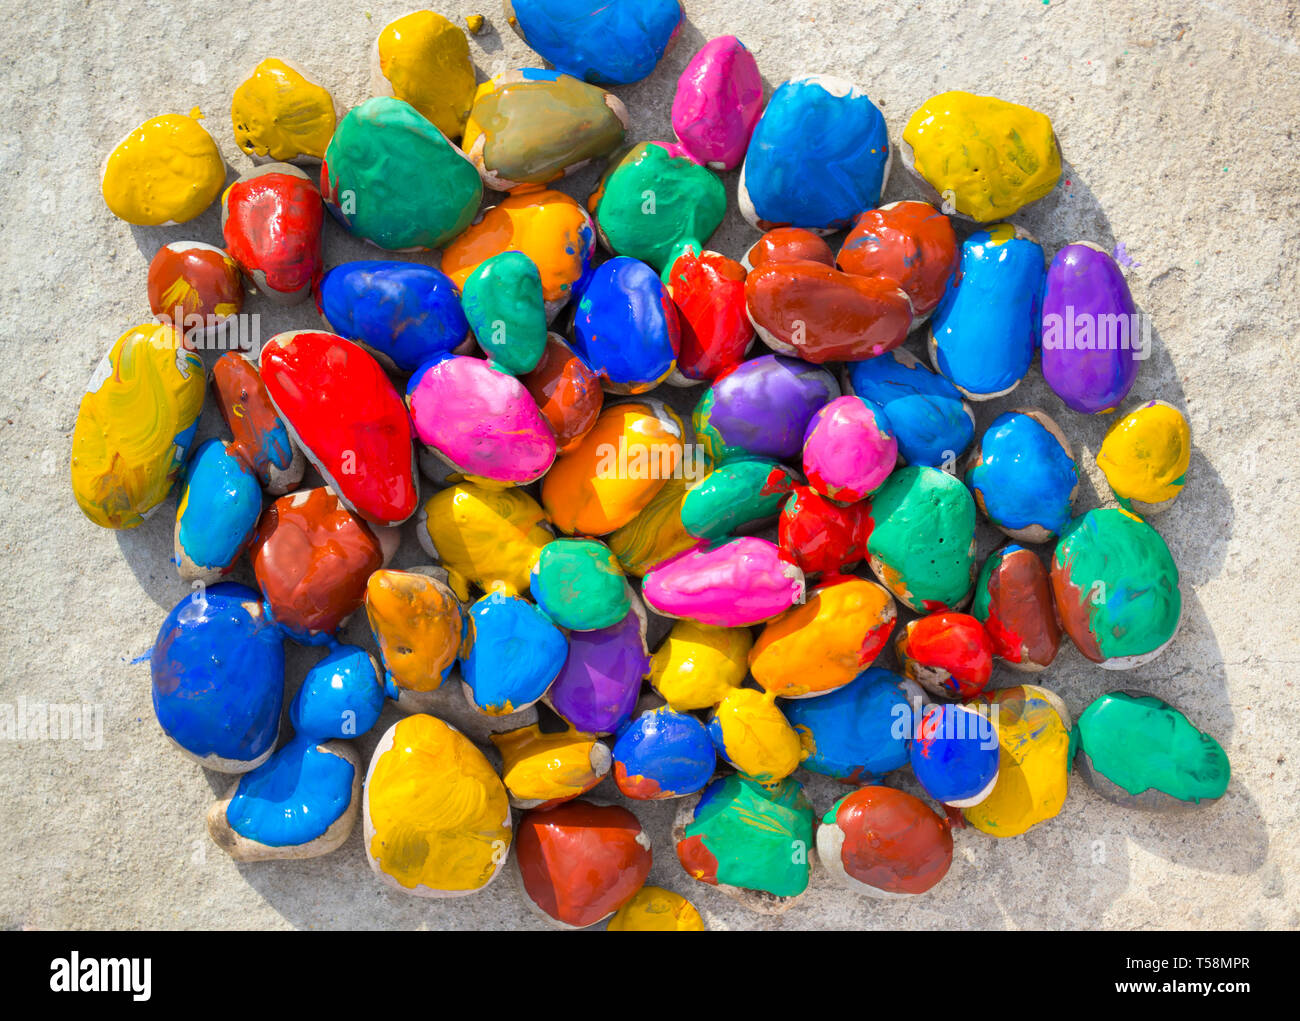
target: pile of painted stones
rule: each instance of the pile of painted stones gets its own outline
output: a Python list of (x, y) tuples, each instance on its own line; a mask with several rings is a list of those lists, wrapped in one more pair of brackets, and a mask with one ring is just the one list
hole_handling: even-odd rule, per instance
[[(709, 41), (682, 73), (671, 112), (676, 141), (628, 142), (626, 107), (606, 88), (648, 76), (682, 26), (677, 0), (512, 0), (507, 20), (553, 69), (512, 69), (476, 85), (465, 31), (425, 10), (385, 26), (374, 49), (375, 95), (337, 120), (330, 94), (279, 60), (265, 59), (234, 93), (231, 116), (238, 146), (264, 162), (222, 193), (224, 249), (196, 241), (164, 245), (148, 269), (154, 322), (129, 329), (112, 347), (82, 400), (73, 442), (73, 492), (88, 518), (107, 528), (134, 528), (178, 488), (174, 563), (195, 589), (163, 622), (152, 656), (153, 705), (165, 735), (204, 767), (240, 776), (207, 818), (212, 840), (240, 861), (317, 856), (338, 849), (361, 818), (366, 856), (381, 882), (420, 897), (466, 896), (515, 867), (528, 902), (561, 926), (701, 929), (700, 913), (679, 894), (648, 886), (651, 842), (627, 806), (582, 797), (612, 783), (628, 802), (681, 798), (674, 848), (686, 874), (767, 913), (787, 909), (806, 889), (815, 864), (854, 891), (885, 896), (927, 892), (949, 871), (955, 826), (1011, 838), (1061, 811), (1072, 766), (1104, 797), (1146, 809), (1205, 804), (1224, 794), (1230, 769), (1221, 747), (1158, 697), (1123, 689), (1098, 698), (1075, 723), (1061, 698), (1040, 685), (990, 688), (995, 662), (1029, 673), (1050, 667), (1065, 635), (1100, 667), (1124, 670), (1155, 657), (1173, 638), (1181, 613), (1178, 568), (1146, 517), (1174, 501), (1190, 463), (1187, 420), (1160, 400), (1129, 410), (1112, 428), (1097, 458), (1119, 506), (1075, 512), (1079, 473), (1067, 435), (1042, 409), (1013, 409), (977, 431), (970, 403), (1008, 394), (1039, 360), (1045, 381), (1073, 413), (1120, 410), (1139, 368), (1136, 309), (1113, 257), (1085, 241), (1053, 255), (1007, 218), (1057, 186), (1062, 160), (1047, 116), (1002, 100), (949, 91), (923, 102), (902, 131), (901, 161), (932, 200), (880, 204), (893, 153), (883, 115), (858, 87), (823, 75), (788, 80), (766, 100), (754, 56), (733, 36)], [(225, 180), (217, 145), (192, 115), (149, 119), (108, 156), (102, 190), (112, 212), (135, 225), (187, 222), (213, 203)], [(255, 359), (231, 350), (210, 366), (211, 388), (231, 435), (191, 447), (206, 393), (203, 341), (241, 312), (245, 286), (287, 305), (313, 298), (326, 326), (272, 336)], [(324, 210), (350, 232), (389, 252), (441, 250), (441, 269), (389, 258), (324, 267)], [(739, 168), (738, 208), (761, 235), (741, 261), (705, 248), (728, 207), (720, 172)], [(286, 640), (328, 649), (297, 688), (282, 741)], [(849, 785), (819, 821), (793, 773), (800, 767)], [(388, 698), (406, 715), (380, 738), (366, 774), (348, 741), (375, 726)], [(608, 167), (585, 207), (549, 185), (598, 158)], [(661, 385), (702, 388), (690, 426), (651, 393)], [(432, 563), (400, 571), (387, 567), (408, 521)], [(340, 624), (364, 610), (379, 654), (337, 641)], [(1010, 538), (980, 566), (974, 556), (980, 515)], [(909, 766), (932, 805), (881, 781)], [(247, 554), (259, 590), (221, 580)], [(649, 613), (673, 620), (653, 655), (646, 643)], [(872, 665), (893, 638), (901, 673)], [(923, 337), (933, 371), (901, 345)], [(319, 183), (290, 161), (320, 160)], [(324, 484), (302, 489), (306, 459)], [(848, 230), (837, 253), (824, 238)]]

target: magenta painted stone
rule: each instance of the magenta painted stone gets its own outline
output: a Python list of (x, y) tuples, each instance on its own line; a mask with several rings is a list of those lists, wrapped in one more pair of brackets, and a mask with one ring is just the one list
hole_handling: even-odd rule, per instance
[(569, 636), (569, 652), (563, 668), (549, 689), (545, 700), (561, 717), (579, 731), (590, 734), (612, 734), (629, 719), (638, 699), (642, 682), (649, 669), (645, 610), (638, 600), (634, 600), (631, 609), (622, 622), (611, 627), (596, 630), (572, 632)]
[(761, 538), (743, 537), (712, 546), (699, 545), (656, 566), (644, 576), (642, 594), (648, 605), (661, 615), (693, 620), (704, 624), (726, 627), (745, 627), (768, 620), (804, 599), (805, 575), (779, 546)]
[(884, 414), (863, 399), (855, 396), (843, 396), (830, 402), (814, 415), (806, 430), (803, 454), (804, 471), (810, 486), (821, 495), (843, 503), (857, 502), (872, 494), (881, 486), (898, 463), (898, 445)]
[(742, 163), (752, 134), (762, 112), (763, 85), (755, 58), (735, 35), (712, 39), (694, 57), (680, 77), (672, 109), (672, 124), (679, 140), (678, 148), (691, 159), (717, 170), (730, 170)]

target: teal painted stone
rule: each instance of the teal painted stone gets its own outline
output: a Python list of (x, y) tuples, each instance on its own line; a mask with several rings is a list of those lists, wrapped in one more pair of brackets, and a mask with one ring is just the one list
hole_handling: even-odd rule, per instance
[(486, 260), (469, 275), (462, 288), (462, 303), (466, 317), (481, 348), (495, 364), (513, 375), (523, 375), (535, 369), (545, 349), (548, 330), (545, 302), (540, 272), (534, 262), (522, 252), (507, 251)]
[(726, 463), (710, 473), (686, 495), (681, 508), (682, 525), (688, 533), (699, 538), (718, 539), (752, 532), (771, 522), (779, 513), (782, 505), (798, 481), (792, 470), (773, 461), (757, 459), (743, 459)]

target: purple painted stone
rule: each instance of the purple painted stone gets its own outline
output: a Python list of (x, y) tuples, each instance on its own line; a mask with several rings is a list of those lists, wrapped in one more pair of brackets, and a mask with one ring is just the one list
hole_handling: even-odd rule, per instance
[(1093, 414), (1116, 409), (1132, 387), (1140, 364), (1149, 354), (1148, 336), (1140, 328), (1137, 311), (1122, 272), (1110, 255), (1088, 243), (1075, 243), (1058, 250), (1048, 269), (1042, 306), (1042, 372), (1049, 385), (1068, 407), (1080, 413)]
[(714, 382), (701, 398), (692, 416), (696, 436), (714, 465), (744, 457), (762, 457), (777, 460), (797, 460), (801, 454), (806, 427), (818, 410), (842, 393), (837, 382), (828, 370), (789, 356), (770, 354), (747, 361)]
[(575, 631), (570, 634), (568, 659), (545, 697), (553, 710), (579, 731), (592, 734), (612, 734), (629, 719), (638, 699), (642, 681), (649, 669), (645, 610), (638, 600), (634, 600), (632, 608), (622, 622), (611, 627), (589, 631)]

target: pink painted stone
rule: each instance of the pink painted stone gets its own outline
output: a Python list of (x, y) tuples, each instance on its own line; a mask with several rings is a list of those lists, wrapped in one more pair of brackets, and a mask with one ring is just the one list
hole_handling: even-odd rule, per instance
[(762, 112), (763, 86), (755, 58), (736, 36), (723, 36), (710, 41), (695, 56), (680, 77), (672, 109), (672, 123), (679, 140), (679, 151), (695, 161), (718, 170), (732, 170), (743, 161), (752, 134)]
[(805, 432), (803, 455), (803, 467), (810, 487), (822, 495), (839, 502), (852, 503), (874, 494), (897, 465), (898, 445), (883, 416), (861, 397), (843, 396), (828, 403), (813, 416)]
[(741, 627), (765, 622), (804, 599), (804, 573), (773, 543), (757, 537), (741, 537), (715, 546), (702, 544), (656, 566), (644, 577), (642, 595), (649, 606), (663, 616), (683, 618), (714, 626)]

